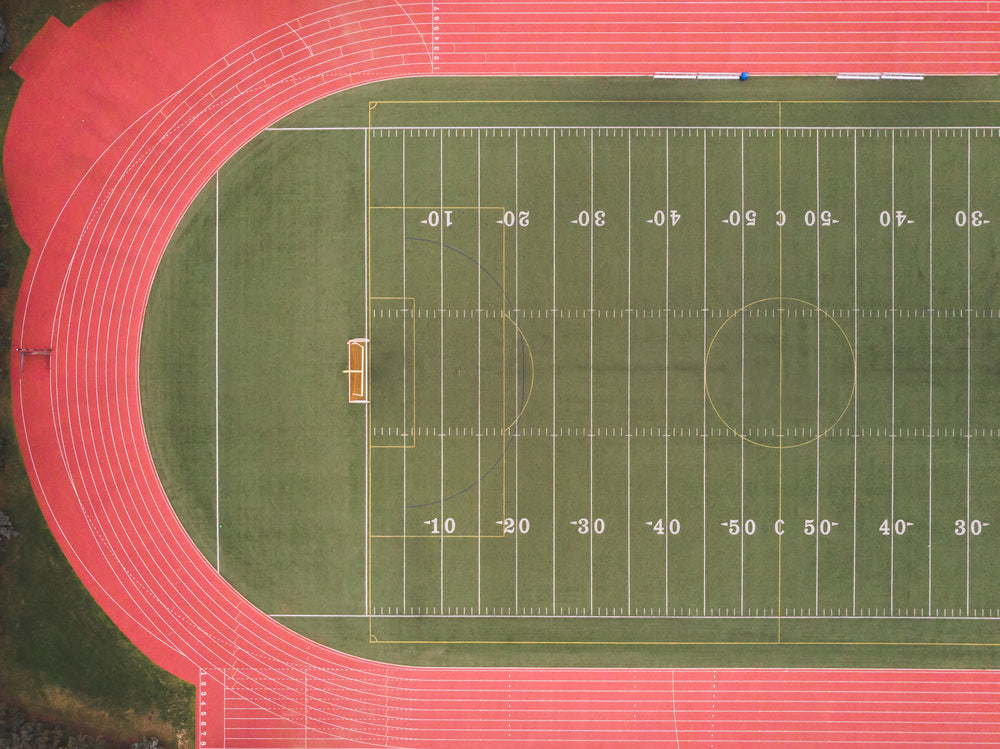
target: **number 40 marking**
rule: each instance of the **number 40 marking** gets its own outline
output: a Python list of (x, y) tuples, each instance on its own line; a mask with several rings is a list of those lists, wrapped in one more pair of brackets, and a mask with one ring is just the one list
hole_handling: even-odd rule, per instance
[(902, 519), (897, 519), (894, 524), (890, 525), (889, 519), (884, 519), (880, 525), (879, 530), (882, 535), (890, 536), (894, 534), (900, 536), (904, 535), (907, 529), (915, 524), (913, 522)]
[(664, 535), (668, 532), (672, 535), (677, 535), (680, 531), (680, 521), (676, 518), (671, 518), (667, 523), (661, 518), (654, 521), (646, 521), (646, 525), (651, 526), (657, 535)]
[(671, 210), (668, 212), (661, 210), (657, 210), (654, 214), (653, 218), (646, 220), (646, 223), (651, 223), (658, 227), (664, 227), (666, 224), (669, 217), (670, 226), (676, 226), (681, 218), (681, 214), (675, 210)]

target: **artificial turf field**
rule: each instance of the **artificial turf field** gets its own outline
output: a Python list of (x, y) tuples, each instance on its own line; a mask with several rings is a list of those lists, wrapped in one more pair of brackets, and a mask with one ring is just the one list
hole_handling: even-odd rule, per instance
[[(164, 486), (193, 539), (223, 576), (267, 614), (320, 642), (381, 660), (427, 663), (997, 666), (1000, 568), (994, 555), (1000, 451), (998, 240), (1000, 213), (1000, 94), (993, 79), (939, 79), (903, 84), (779, 78), (736, 83), (639, 80), (467, 80), (381, 83), (317, 102), (263, 132), (225, 165), (194, 202), (164, 255), (144, 325), (141, 367), (145, 426)], [(348, 404), (347, 340), (369, 338), (368, 405)]]

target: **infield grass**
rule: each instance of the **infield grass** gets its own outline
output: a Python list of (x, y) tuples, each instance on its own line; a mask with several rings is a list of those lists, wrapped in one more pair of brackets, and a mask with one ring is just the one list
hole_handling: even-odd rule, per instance
[[(263, 133), (223, 167), (194, 202), (162, 262), (144, 329), (142, 371), (146, 427), (165, 487), (205, 558), (261, 609), (311, 637), (373, 658), (414, 662), (664, 665), (995, 665), (998, 569), (989, 538), (1000, 530), (994, 477), (1000, 453), (996, 349), (1000, 140), (992, 80), (935, 80), (912, 86), (793, 80), (714, 84), (540, 80), (382, 84), (318, 102)], [(370, 338), (370, 406), (347, 404), (347, 339)]]

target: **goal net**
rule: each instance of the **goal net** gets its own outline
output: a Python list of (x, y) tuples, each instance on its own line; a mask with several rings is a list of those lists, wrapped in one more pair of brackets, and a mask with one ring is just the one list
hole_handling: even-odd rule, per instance
[(368, 346), (369, 340), (365, 338), (356, 338), (348, 341), (348, 368), (344, 371), (348, 375), (349, 387), (349, 403), (368, 403)]

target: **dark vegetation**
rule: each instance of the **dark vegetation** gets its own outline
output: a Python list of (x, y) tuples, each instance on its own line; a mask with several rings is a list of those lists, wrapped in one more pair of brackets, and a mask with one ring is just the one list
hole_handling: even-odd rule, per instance
[[(16, 298), (30, 252), (14, 225), (4, 182), (0, 181), (0, 543), (6, 550), (0, 556), (0, 747), (104, 747), (116, 749), (193, 746), (195, 688), (155, 666), (124, 637), (88, 594), (57, 545), (36, 502), (21, 459), (12, 417), (10, 377), (12, 362), (9, 356)], [(0, 0), (0, 136), (4, 136), (21, 80), (8, 68), (51, 15), (70, 26), (102, 0)]]

